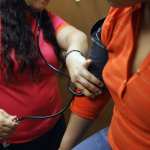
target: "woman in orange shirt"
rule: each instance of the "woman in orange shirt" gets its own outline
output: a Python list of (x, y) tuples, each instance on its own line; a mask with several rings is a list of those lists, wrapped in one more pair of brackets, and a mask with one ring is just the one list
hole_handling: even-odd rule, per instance
[[(150, 150), (150, 66), (149, 68), (150, 60), (150, 0), (145, 0), (138, 2), (132, 1), (130, 6), (130, 0), (126, 1), (121, 0), (117, 2), (110, 0), (112, 4), (102, 28), (101, 39), (106, 48), (108, 49), (109, 59), (103, 71), (103, 78), (111, 96), (113, 99), (115, 104), (111, 123), (108, 130), (106, 129), (95, 134), (74, 148), (72, 150), (107, 150), (111, 149), (116, 150)], [(72, 113), (68, 127), (61, 143), (60, 150), (69, 150), (77, 143), (87, 127), (90, 125), (94, 118), (99, 114), (99, 110), (102, 109), (109, 98), (107, 94), (103, 93), (93, 101), (87, 97), (75, 97), (71, 107)]]

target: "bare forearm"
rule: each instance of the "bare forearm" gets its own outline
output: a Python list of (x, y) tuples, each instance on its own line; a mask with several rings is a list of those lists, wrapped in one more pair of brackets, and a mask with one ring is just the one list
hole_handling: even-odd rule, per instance
[(84, 119), (80, 117), (75, 114), (71, 114), (71, 117), (67, 128), (61, 143), (59, 150), (71, 150), (72, 147), (79, 142), (83, 135), (85, 131), (89, 126), (91, 124), (92, 120), (90, 120)]
[(83, 55), (86, 55), (87, 54), (88, 46), (87, 36), (82, 32), (77, 32), (79, 33), (72, 33), (72, 35), (69, 40), (70, 45), (69, 43), (68, 46), (67, 51), (74, 50), (75, 49), (80, 50)]
[(86, 34), (76, 28), (72, 26), (68, 26), (66, 27), (57, 34), (57, 39), (59, 44), (63, 49), (67, 51), (73, 50), (77, 49), (75, 50), (79, 50), (84, 54), (88, 53), (87, 52), (88, 46), (88, 42)]

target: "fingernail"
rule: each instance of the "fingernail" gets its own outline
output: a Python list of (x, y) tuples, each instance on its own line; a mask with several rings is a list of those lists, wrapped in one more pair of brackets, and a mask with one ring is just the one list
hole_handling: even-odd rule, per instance
[(103, 91), (99, 90), (99, 94), (102, 94), (102, 92)]
[(91, 97), (91, 99), (95, 99), (95, 97), (97, 96), (93, 95), (89, 97)]
[(94, 94), (97, 95), (99, 95), (103, 92), (101, 90), (97, 90)]
[(13, 122), (12, 125), (14, 126), (16, 126), (20, 123), (16, 122)]
[(12, 117), (11, 120), (12, 122), (16, 122), (17, 121), (17, 117)]
[(103, 87), (104, 85), (103, 81), (102, 83), (101, 81), (99, 84), (99, 87)]

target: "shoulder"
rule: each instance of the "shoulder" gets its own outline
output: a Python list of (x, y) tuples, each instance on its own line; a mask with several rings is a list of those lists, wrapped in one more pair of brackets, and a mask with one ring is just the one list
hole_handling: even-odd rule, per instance
[(129, 17), (130, 16), (136, 11), (141, 9), (141, 4), (139, 3), (137, 4), (136, 4), (133, 6), (119, 7), (111, 6), (109, 10), (106, 18), (105, 23), (111, 22), (112, 24), (112, 22), (115, 23), (119, 21), (119, 20), (123, 20), (125, 17)]
[(48, 12), (48, 14), (54, 27), (56, 31), (58, 31), (67, 25), (69, 25), (66, 21), (59, 16), (54, 14), (55, 13)]
[(110, 7), (109, 11), (102, 27), (102, 32), (101, 36), (102, 42), (105, 44), (103, 45), (108, 45), (109, 41), (111, 41), (111, 39), (115, 36), (117, 36), (117, 33), (122, 33), (123, 30), (127, 30), (126, 27), (127, 29), (132, 22), (132, 17), (134, 12), (139, 11), (140, 11), (141, 7), (141, 4), (135, 4), (134, 6), (122, 7), (113, 7), (115, 6)]

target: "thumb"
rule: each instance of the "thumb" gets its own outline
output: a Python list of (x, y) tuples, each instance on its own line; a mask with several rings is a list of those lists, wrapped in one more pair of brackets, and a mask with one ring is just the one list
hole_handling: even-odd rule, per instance
[(92, 62), (92, 60), (91, 59), (87, 59), (84, 65), (84, 67), (88, 68), (88, 67)]

